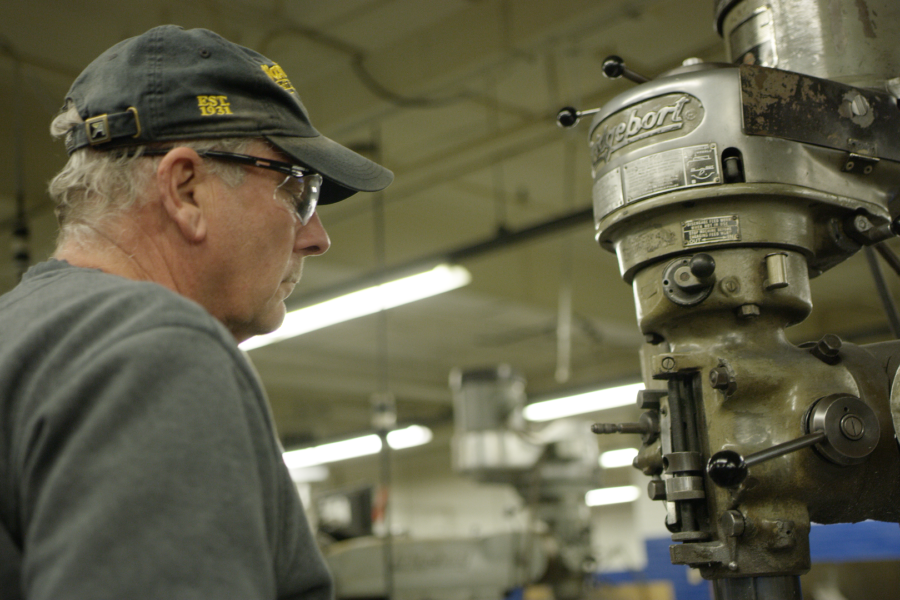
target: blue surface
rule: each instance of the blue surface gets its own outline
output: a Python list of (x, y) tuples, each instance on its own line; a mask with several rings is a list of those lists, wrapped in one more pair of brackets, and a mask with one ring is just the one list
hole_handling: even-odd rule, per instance
[(524, 596), (524, 587), (518, 587), (509, 591), (503, 600), (523, 600)]
[[(814, 563), (828, 563), (900, 560), (900, 526), (895, 523), (867, 521), (855, 524), (813, 525), (810, 535), (811, 558)], [(710, 582), (703, 581), (695, 585), (688, 581), (688, 568), (683, 565), (671, 565), (669, 547), (673, 542), (668, 538), (646, 539), (647, 567), (641, 571), (599, 573), (594, 576), (597, 583), (637, 583), (661, 580), (667, 580), (672, 582), (676, 600), (711, 600)]]
[(813, 562), (856, 562), (900, 559), (900, 528), (899, 524), (871, 521), (866, 521), (854, 524), (813, 525), (810, 534), (811, 557)]

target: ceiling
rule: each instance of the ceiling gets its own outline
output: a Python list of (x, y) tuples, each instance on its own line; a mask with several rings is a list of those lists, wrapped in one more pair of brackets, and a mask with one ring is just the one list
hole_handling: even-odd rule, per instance
[[(554, 116), (562, 106), (598, 107), (634, 84), (603, 78), (600, 65), (610, 53), (622, 56), (633, 70), (653, 76), (692, 57), (721, 62), (725, 51), (712, 26), (713, 1), (707, 0), (226, 0), (61, 3), (48, 0), (2, 2), (0, 18), (0, 248), (9, 248), (18, 192), (24, 195), (33, 263), (52, 253), (56, 225), (44, 185), (66, 160), (62, 145), (51, 140), (47, 128), (75, 75), (103, 50), (120, 40), (164, 23), (211, 28), (233, 41), (261, 51), (284, 67), (320, 131), (393, 169), (397, 179), (383, 194), (360, 194), (319, 212), (334, 244), (326, 255), (311, 259), (290, 305), (368, 277), (379, 270), (474, 245), (591, 208), (591, 182), (586, 123), (568, 131), (556, 127)], [(450, 369), (510, 364), (526, 377), (530, 398), (638, 379), (641, 336), (637, 330), (631, 290), (620, 278), (616, 259), (595, 244), (590, 217), (546, 233), (476, 253), (460, 262), (473, 273), (470, 286), (434, 298), (310, 333), (251, 353), (268, 390), (280, 434), (288, 447), (350, 435), (370, 428), (372, 394), (389, 391), (397, 399), (398, 420), (450, 428), (451, 414)], [(797, 342), (830, 332), (861, 343), (885, 338), (888, 329), (864, 261), (859, 255), (813, 282), (814, 314), (791, 335)], [(572, 334), (568, 344), (557, 335), (561, 301), (571, 293)], [(0, 292), (13, 286), (18, 276), (10, 253), (0, 256)]]

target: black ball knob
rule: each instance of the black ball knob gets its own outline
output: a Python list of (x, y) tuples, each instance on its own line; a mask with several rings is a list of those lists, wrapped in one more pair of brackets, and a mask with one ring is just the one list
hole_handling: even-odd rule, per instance
[(896, 217), (892, 222), (890, 226), (891, 231), (895, 236), (900, 235), (900, 217)]
[(602, 68), (605, 76), (612, 79), (618, 78), (623, 75), (625, 70), (624, 61), (621, 57), (615, 55), (611, 55), (604, 60)]
[(716, 266), (714, 258), (710, 254), (701, 253), (692, 257), (690, 261), (690, 269), (692, 274), (699, 279), (705, 279), (713, 275)]
[(557, 124), (562, 127), (567, 128), (573, 127), (578, 122), (580, 117), (577, 110), (573, 107), (566, 106), (560, 110), (557, 115)]
[(748, 472), (748, 468), (743, 457), (739, 453), (729, 450), (725, 450), (715, 453), (709, 460), (707, 466), (707, 472), (715, 484), (721, 487), (733, 487), (738, 485), (746, 479)]

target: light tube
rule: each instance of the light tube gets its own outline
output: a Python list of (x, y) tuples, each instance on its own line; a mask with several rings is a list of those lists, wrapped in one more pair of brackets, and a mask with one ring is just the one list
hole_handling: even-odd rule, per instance
[(588, 491), (585, 496), (585, 501), (588, 507), (592, 507), (631, 502), (637, 500), (640, 494), (640, 489), (635, 485), (605, 488), (601, 488)]
[(472, 280), (469, 271), (461, 266), (442, 264), (427, 271), (354, 292), (317, 304), (292, 311), (287, 314), (280, 328), (269, 334), (252, 337), (240, 344), (240, 348), (246, 351), (293, 337), (345, 321), (379, 312), (459, 288), (468, 284)]
[(283, 460), (289, 469), (294, 469), (330, 463), (377, 453), (381, 448), (381, 442), (379, 436), (374, 433), (357, 438), (324, 444), (318, 446), (291, 451), (283, 453)]
[(604, 452), (600, 455), (599, 462), (600, 466), (604, 468), (614, 468), (632, 466), (634, 458), (638, 455), (638, 450), (634, 448), (627, 448), (625, 449), (613, 450)]
[(644, 389), (643, 383), (635, 383), (611, 388), (607, 388), (576, 395), (538, 402), (525, 406), (523, 412), (524, 418), (530, 421), (545, 421), (618, 407), (636, 404), (637, 391)]
[(426, 427), (417, 425), (413, 425), (402, 429), (394, 430), (387, 433), (387, 441), (390, 447), (396, 450), (414, 447), (425, 444), (431, 441), (433, 436), (431, 430)]
[[(287, 467), (292, 470), (310, 467), (375, 454), (382, 449), (381, 438), (375, 433), (342, 441), (328, 443), (313, 447), (284, 452), (282, 456)], [(428, 427), (413, 425), (403, 429), (393, 430), (387, 434), (388, 445), (394, 450), (414, 447), (428, 443), (432, 438), (432, 432)]]
[(300, 484), (304, 483), (321, 482), (327, 480), (330, 474), (328, 468), (323, 465), (317, 465), (310, 467), (305, 467), (289, 469), (291, 479), (296, 483)]

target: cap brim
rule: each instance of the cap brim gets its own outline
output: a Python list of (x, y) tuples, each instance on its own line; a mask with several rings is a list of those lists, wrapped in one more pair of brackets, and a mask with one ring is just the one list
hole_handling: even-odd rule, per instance
[(302, 165), (309, 167), (323, 176), (324, 182), (319, 204), (331, 204), (342, 200), (360, 191), (370, 192), (379, 191), (387, 187), (394, 179), (391, 171), (322, 135), (311, 137), (264, 135), (272, 144)]

